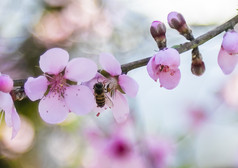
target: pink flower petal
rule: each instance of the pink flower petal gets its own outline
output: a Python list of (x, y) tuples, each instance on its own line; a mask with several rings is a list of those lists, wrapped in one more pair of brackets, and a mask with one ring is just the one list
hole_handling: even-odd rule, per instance
[(88, 87), (81, 85), (75, 85), (68, 87), (65, 92), (65, 99), (66, 103), (70, 110), (71, 111), (79, 115), (83, 115), (89, 113), (95, 106), (95, 101), (94, 96), (92, 92)]
[(234, 69), (238, 61), (238, 55), (230, 54), (221, 47), (221, 48), (218, 55), (218, 63), (220, 67), (224, 74), (230, 74)]
[(238, 33), (235, 31), (234, 30), (230, 31), (226, 32), (226, 33), (223, 38), (222, 45), (223, 49), (227, 51), (228, 53), (237, 54), (238, 54)]
[(84, 82), (88, 81), (94, 77), (96, 77), (95, 76), (97, 72), (97, 66), (92, 60), (85, 58), (76, 58), (72, 60), (68, 63), (68, 64), (65, 71), (65, 78), (66, 78), (73, 81), (80, 82)]
[(11, 110), (14, 105), (13, 102), (12, 98), (9, 93), (0, 92), (0, 101), (1, 99), (0, 104), (0, 112), (1, 110), (5, 111), (5, 115), (7, 112), (11, 113)]
[(127, 75), (123, 75), (125, 74), (119, 76), (119, 80), (118, 82), (124, 92), (129, 96), (134, 97), (136, 96), (138, 91), (138, 87), (139, 87), (136, 81), (132, 78)]
[(52, 124), (54, 124), (62, 122), (66, 119), (69, 112), (69, 109), (66, 105), (64, 100), (61, 95), (60, 95), (53, 93), (49, 93), (46, 97), (42, 98), (39, 104), (38, 109), (39, 107), (39, 112), (42, 119), (46, 122)]
[(156, 54), (155, 61), (155, 62), (158, 66), (159, 64), (164, 65), (170, 66), (177, 67), (180, 65), (180, 56), (177, 50), (173, 48), (166, 48), (168, 49), (161, 50)]
[(159, 72), (158, 67), (155, 63), (155, 59), (156, 55), (154, 55), (149, 61), (147, 65), (147, 71), (149, 75), (153, 80), (157, 81), (157, 80), (159, 77), (158, 72), (157, 74), (158, 70)]
[(101, 65), (103, 69), (109, 73), (111, 74), (109, 75), (115, 76), (119, 75), (123, 72), (121, 70), (121, 66), (120, 64), (115, 58), (113, 55), (107, 53), (103, 53), (102, 55), (101, 53), (99, 60)]
[(45, 73), (51, 74), (55, 74), (55, 75), (63, 71), (63, 70), (67, 64), (69, 59), (69, 55), (67, 51), (63, 49), (59, 48), (53, 48), (48, 50), (44, 53), (44, 54), (40, 56), (40, 60), (39, 62), (41, 70)]
[(34, 101), (42, 98), (44, 95), (47, 89), (48, 85), (48, 81), (46, 77), (44, 76), (40, 76), (36, 78), (30, 77), (28, 78), (24, 86), (25, 92), (27, 96), (28, 96), (30, 100)]
[(129, 112), (129, 107), (128, 103), (126, 99), (123, 94), (118, 91), (117, 90), (113, 98), (113, 104), (112, 111), (115, 119), (118, 123), (122, 123), (123, 122), (127, 119)]
[(18, 113), (17, 113), (15, 108), (13, 106), (12, 113), (12, 117), (11, 115), (12, 121), (12, 135), (11, 139), (13, 139), (17, 134), (20, 129), (21, 123), (20, 117), (19, 117)]
[(171, 70), (167, 72), (161, 72), (159, 75), (159, 81), (161, 85), (161, 87), (163, 87), (170, 90), (171, 89), (175, 88), (178, 84), (180, 80), (181, 76), (180, 70), (178, 69), (174, 69), (172, 70)]

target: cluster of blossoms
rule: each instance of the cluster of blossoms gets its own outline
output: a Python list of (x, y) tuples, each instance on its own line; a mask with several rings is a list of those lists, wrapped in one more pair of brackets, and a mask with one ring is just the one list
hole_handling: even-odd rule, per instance
[(133, 137), (129, 135), (133, 134), (127, 129), (131, 127), (130, 121), (125, 124), (114, 128), (112, 124), (113, 131), (111, 132), (107, 130), (106, 133), (99, 129), (88, 129), (85, 133), (89, 149), (85, 154), (83, 160), (87, 160), (87, 163), (83, 166), (86, 168), (122, 168), (120, 167), (127, 168), (135, 167), (138, 168), (149, 168), (147, 167), (160, 168), (169, 167), (169, 159), (173, 158), (174, 154), (176, 148), (174, 143), (171, 139), (148, 135), (141, 137), (140, 141), (138, 141)]
[[(101, 74), (97, 72), (97, 65), (92, 61), (86, 58), (75, 58), (68, 62), (69, 58), (67, 51), (59, 48), (54, 48), (47, 51), (41, 56), (39, 61), (40, 67), (44, 74), (36, 78), (29, 77), (24, 86), (25, 92), (29, 99), (33, 101), (40, 99), (38, 110), (42, 119), (48, 123), (53, 124), (59, 123), (65, 120), (69, 112), (75, 113), (78, 115), (83, 115), (88, 113), (93, 110), (99, 112), (104, 111), (108, 107), (112, 108), (113, 114), (117, 122), (121, 122), (125, 121), (129, 113), (129, 109), (128, 102), (122, 93), (125, 93), (132, 97), (136, 96), (138, 89), (138, 84), (130, 77), (122, 73), (119, 62), (110, 54), (100, 54), (100, 61), (104, 73)], [(111, 101), (99, 100), (106, 103), (102, 106), (98, 106), (97, 102), (95, 89), (94, 86), (99, 82), (103, 84), (101, 99), (107, 99)]]
[[(122, 123), (127, 119), (129, 112), (129, 106), (125, 94), (131, 97), (136, 97), (138, 90), (138, 85), (135, 80), (123, 73), (120, 64), (113, 55), (104, 53), (99, 56), (99, 61), (103, 70), (98, 70), (97, 66), (92, 60), (85, 58), (75, 58), (69, 61), (69, 55), (67, 51), (59, 48), (52, 48), (40, 56), (39, 65), (44, 74), (35, 78), (29, 77), (24, 86), (24, 90), (29, 99), (33, 101), (40, 100), (38, 110), (41, 117), (46, 123), (55, 124), (62, 122), (66, 119), (69, 112), (72, 112), (78, 115), (83, 115), (93, 111), (97, 112), (97, 116), (107, 109), (111, 109), (114, 117), (118, 123)], [(160, 86), (169, 89), (174, 89), (179, 83), (181, 77), (180, 68), (180, 55), (176, 49), (166, 47), (166, 28), (163, 22), (158, 21), (154, 21), (151, 26), (150, 31), (158, 46), (159, 51), (151, 57), (147, 65), (147, 70), (150, 77), (156, 82), (159, 78)], [(10, 94), (13, 88), (13, 81), (9, 76), (0, 74), (0, 95), (1, 99), (0, 108), (0, 112), (5, 112), (5, 120), (7, 125), (13, 128), (12, 135), (13, 139), (20, 128), (20, 118), (14, 106), (12, 95)], [(238, 61), (238, 33), (234, 30), (230, 30), (224, 36), (220, 51), (218, 57), (218, 63), (224, 73), (228, 74), (233, 71)], [(187, 25), (182, 15), (176, 12), (171, 12), (168, 16), (168, 22), (171, 28), (175, 29), (188, 40), (194, 40), (192, 32)], [(192, 73), (199, 76), (204, 73), (205, 69), (204, 63), (197, 47), (192, 50)]]
[[(149, 75), (152, 79), (156, 81), (159, 79), (160, 85), (160, 86), (165, 88), (168, 89), (174, 89), (178, 84), (180, 80), (181, 76), (181, 74), (179, 68), (178, 68), (180, 64), (180, 56), (177, 50), (173, 48), (167, 48), (166, 45), (166, 28), (163, 22), (157, 21), (153, 21), (150, 30), (152, 36), (155, 40), (160, 50), (150, 59), (147, 65), (147, 70)], [(179, 14), (176, 12), (171, 12), (168, 16), (168, 22), (171, 27), (171, 28), (175, 28), (177, 30), (182, 34), (185, 34), (187, 37), (190, 33), (190, 30), (181, 14)]]

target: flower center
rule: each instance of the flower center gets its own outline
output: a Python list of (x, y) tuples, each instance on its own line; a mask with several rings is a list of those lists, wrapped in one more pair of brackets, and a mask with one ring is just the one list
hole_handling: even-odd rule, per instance
[(49, 88), (49, 92), (50, 92), (61, 95), (63, 98), (64, 96), (64, 95), (66, 88), (69, 85), (66, 83), (66, 79), (65, 79), (63, 74), (61, 73), (58, 74), (50, 77), (48, 77), (49, 85), (48, 84)]
[(105, 86), (106, 86), (107, 92), (109, 92), (111, 97), (113, 97), (114, 93), (115, 95), (116, 88), (117, 90), (119, 86), (118, 83), (117, 79), (115, 77), (112, 77), (108, 78), (108, 79)]
[(167, 65), (165, 65), (159, 64), (157, 68), (158, 68), (157, 75), (161, 72), (170, 72), (170, 75), (173, 76), (175, 72), (173, 69), (172, 69)]
[(120, 140), (119, 140), (115, 142), (114, 142), (111, 147), (113, 155), (118, 158), (126, 157), (131, 151), (131, 149), (128, 144)]

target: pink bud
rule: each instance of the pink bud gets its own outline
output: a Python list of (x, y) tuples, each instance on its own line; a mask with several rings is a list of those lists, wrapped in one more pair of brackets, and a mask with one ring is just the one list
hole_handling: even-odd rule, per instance
[(1, 75), (0, 78), (0, 91), (7, 93), (9, 93), (13, 88), (13, 80), (7, 75)]
[(227, 51), (228, 53), (233, 54), (237, 54), (238, 52), (238, 33), (236, 31), (232, 30), (227, 32), (226, 32), (224, 36), (223, 35), (223, 40), (222, 45), (223, 49)]
[(184, 18), (185, 17), (181, 16), (183, 15), (177, 12), (172, 12), (170, 13), (169, 13), (167, 18), (169, 26), (172, 28), (173, 28), (180, 32), (180, 34), (184, 35), (186, 34), (190, 34), (191, 32), (191, 31), (188, 27)]
[(165, 27), (164, 23), (163, 23), (159, 21), (153, 21), (151, 25), (150, 30), (152, 37), (155, 39), (161, 36), (165, 36), (166, 31), (166, 27)]
[(152, 36), (155, 40), (156, 41), (159, 48), (162, 49), (166, 47), (166, 39), (165, 35), (166, 31), (166, 27), (165, 27), (164, 23), (163, 23), (159, 21), (153, 21), (151, 25), (150, 30)]

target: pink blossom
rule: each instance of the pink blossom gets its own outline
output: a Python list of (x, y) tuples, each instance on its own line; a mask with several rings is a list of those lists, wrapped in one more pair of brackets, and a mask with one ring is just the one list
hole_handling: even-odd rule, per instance
[(187, 115), (186, 115), (188, 127), (191, 131), (197, 131), (208, 121), (209, 121), (210, 116), (209, 118), (208, 111), (203, 107), (205, 106), (196, 106), (191, 104), (193, 103), (189, 103), (189, 106), (186, 111)]
[(218, 59), (218, 63), (224, 74), (230, 74), (234, 69), (235, 68), (238, 61), (238, 34), (236, 31), (232, 30), (227, 32), (226, 32), (224, 36), (223, 35), (223, 40), (220, 51), (219, 50)]
[(127, 119), (129, 112), (129, 106), (127, 100), (123, 94), (126, 94), (131, 97), (135, 97), (138, 91), (138, 85), (134, 79), (125, 74), (122, 74), (121, 66), (119, 62), (117, 61), (113, 55), (104, 53), (100, 55), (100, 63), (102, 66), (103, 71), (101, 71), (102, 75), (98, 74), (94, 79), (87, 84), (92, 90), (93, 88), (94, 84), (99, 82), (103, 83), (105, 89), (106, 99), (106, 103), (103, 107), (99, 107), (99, 106), (95, 108), (95, 111), (99, 112), (98, 114), (108, 108), (108, 107), (111, 108), (115, 119), (118, 123), (122, 123), (123, 122)]
[[(137, 145), (131, 137), (132, 136), (128, 136), (128, 130), (126, 129), (119, 128), (114, 128), (112, 124), (111, 131), (107, 130), (105, 135), (105, 129), (104, 131), (100, 130), (96, 130), (97, 135), (95, 137), (95, 132), (92, 138), (90, 134), (89, 141), (90, 145), (87, 145), (92, 148), (91, 151), (85, 160), (87, 160), (87, 164), (85, 164), (85, 167), (88, 168), (129, 168), (133, 167), (140, 168), (145, 168), (144, 164), (143, 159), (137, 149)], [(90, 139), (93, 138), (95, 139)]]
[[(38, 109), (41, 117), (45, 122), (53, 124), (61, 122), (65, 120), (69, 112), (73, 112), (79, 115), (86, 114), (91, 111), (94, 105), (94, 98), (93, 94), (89, 88), (83, 85), (80, 85), (82, 82), (86, 82), (94, 77), (97, 71), (97, 67), (95, 63), (89, 59), (83, 58), (75, 58), (68, 62), (69, 58), (68, 52), (62, 49), (58, 48), (54, 48), (45, 52), (40, 58), (39, 64), (41, 69), (45, 74), (36, 78), (29, 77), (24, 87), (27, 96), (33, 101), (40, 99), (39, 105)], [(79, 85), (75, 85), (78, 83)]]
[(147, 69), (148, 73), (153, 80), (157, 81), (159, 78), (160, 86), (165, 88), (167, 89), (171, 89), (175, 88), (178, 84), (180, 80), (181, 76), (180, 71), (178, 68), (178, 67), (180, 64), (180, 58), (179, 54), (176, 49), (170, 48), (166, 48), (162, 50), (161, 50), (150, 59), (147, 65)]
[(173, 143), (172, 144), (171, 140), (165, 139), (159, 139), (156, 137), (147, 136), (147, 137), (144, 142), (145, 147), (147, 151), (146, 153), (146, 157), (147, 165), (149, 165), (154, 168), (163, 168), (168, 167), (168, 158), (171, 156), (175, 149)]
[(20, 128), (21, 123), (20, 118), (17, 112), (16, 111), (12, 98), (9, 92), (12, 90), (13, 86), (13, 81), (9, 76), (0, 74), (0, 79), (0, 113), (3, 112), (5, 112), (5, 121), (7, 126), (12, 127), (12, 139), (16, 136)]

